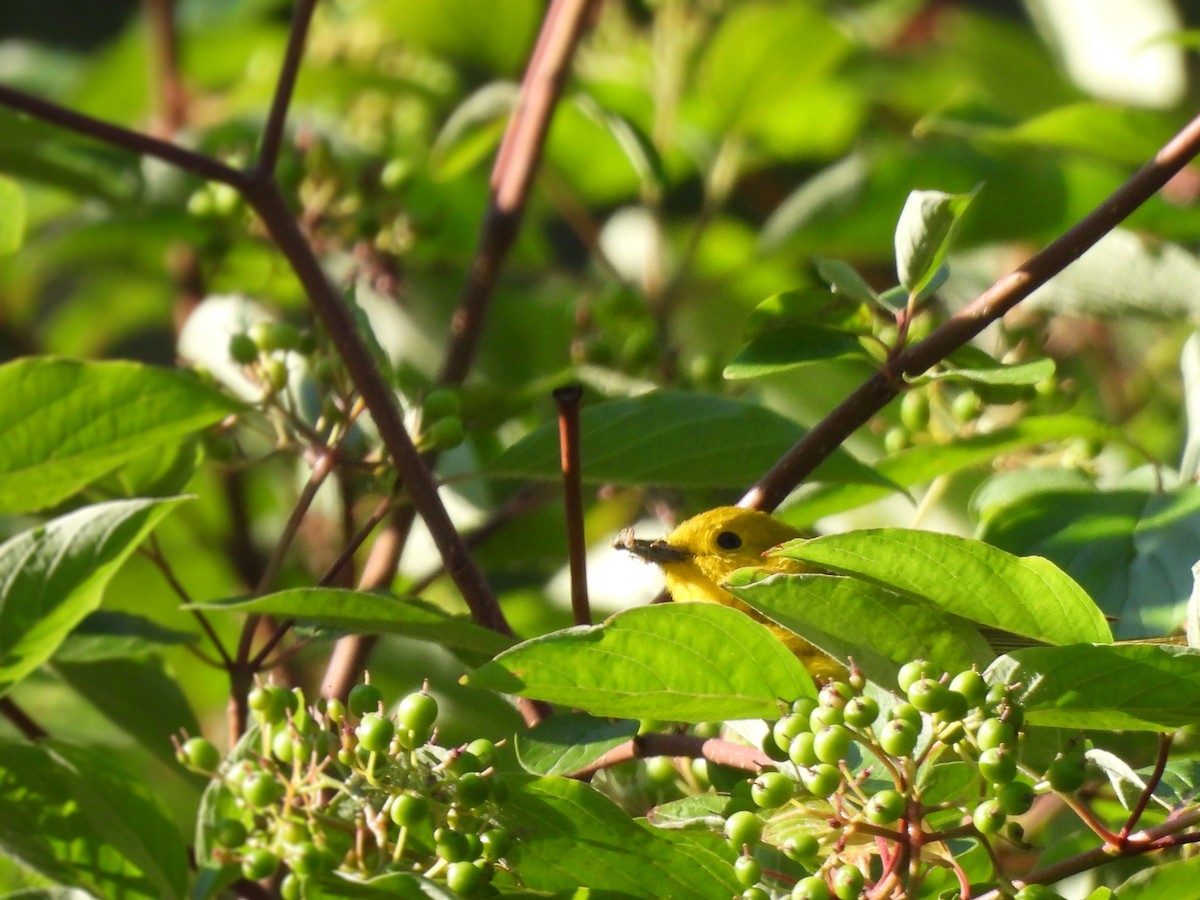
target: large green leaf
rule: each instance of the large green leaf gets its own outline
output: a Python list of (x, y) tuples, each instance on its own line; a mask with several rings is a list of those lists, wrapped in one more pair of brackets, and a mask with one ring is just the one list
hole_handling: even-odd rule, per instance
[(1014, 553), (1034, 553), (1052, 560), (1089, 591), (1104, 612), (1118, 618), (1114, 631), (1121, 638), (1165, 635), (1182, 624), (1192, 587), (1191, 567), (1200, 557), (1200, 486), (1191, 485), (1166, 494), (1136, 489), (1101, 492), (1085, 490), (1054, 490), (1020, 496), (1006, 507), (994, 511), (985, 524), (981, 537)]
[(100, 604), (105, 585), (148, 532), (184, 498), (114, 501), (85, 508), (17, 535), (0, 546), (0, 696), (48, 659), (76, 625)]
[(529, 890), (563, 893), (579, 886), (629, 897), (662, 898), (670, 897), (723, 900), (739, 892), (730, 863), (732, 853), (717, 834), (692, 833), (682, 840), (677, 834), (646, 828), (589, 785), (566, 778), (512, 776), (505, 779), (510, 789), (499, 815), (503, 826), (519, 837), (510, 853), (510, 864)]
[(1168, 731), (1200, 722), (1200, 649), (1158, 644), (1119, 643), (1025, 648), (997, 660), (992, 669), (996, 679), (1019, 686), (1019, 699), (1029, 722), (1055, 727), (1080, 729)]
[[(717, 486), (742, 487), (753, 482), (806, 433), (802, 427), (758, 405), (722, 397), (677, 391), (657, 391), (639, 396), (585, 407), (581, 415), (582, 475), (586, 482), (634, 485)], [(561, 478), (557, 425), (547, 423), (502, 453), (486, 467), (487, 474), (506, 477), (556, 479)], [(855, 482), (887, 487), (889, 483), (839, 448), (810, 476), (813, 481)]]
[(387, 633), (400, 635), (491, 656), (511, 646), (512, 639), (460, 617), (451, 615), (432, 605), (413, 598), (399, 598), (388, 594), (328, 588), (299, 588), (248, 599), (194, 604), (187, 608), (228, 612), (264, 614), (327, 626), (351, 633)]
[(1083, 589), (1049, 561), (1038, 557), (1017, 557), (983, 542), (941, 533), (901, 529), (874, 529), (789, 542), (771, 553), (810, 563), (821, 569), (860, 578), (902, 594), (928, 600), (952, 614), (1008, 632), (1052, 644), (1112, 641), (1110, 631), (1099, 609)]
[(125, 362), (89, 363), (50, 358), (26, 358), (0, 366), (0, 442), (0, 513), (29, 512), (61, 502), (92, 482), (125, 463), (157, 447), (168, 449), (194, 432), (216, 422), (240, 408), (233, 400), (182, 372)]
[[(1002, 454), (1034, 445), (1078, 437), (1106, 440), (1113, 436), (1113, 429), (1080, 416), (1056, 415), (1024, 419), (1011, 426), (957, 440), (953, 444), (917, 446), (890, 456), (876, 464), (876, 470), (884, 478), (903, 489), (926, 483), (941, 475), (992, 462)], [(803, 501), (781, 512), (779, 517), (798, 527), (809, 525), (823, 517), (860, 506), (888, 495), (889, 489), (867, 484), (820, 486), (807, 495)]]
[(1117, 888), (1115, 896), (1119, 900), (1200, 900), (1200, 856), (1160, 863), (1138, 872)]
[(750, 341), (724, 369), (726, 379), (742, 379), (774, 374), (833, 359), (858, 358), (870, 358), (856, 336), (833, 329), (807, 325), (803, 325), (768, 331)]
[(577, 713), (565, 713), (548, 718), (529, 731), (517, 735), (515, 743), (518, 760), (525, 771), (539, 775), (568, 775), (579, 770), (614, 748), (628, 741), (638, 733), (639, 721), (631, 719), (608, 720)]
[(976, 627), (969, 622), (924, 599), (903, 595), (860, 579), (819, 575), (777, 575), (737, 586), (737, 574), (729, 590), (773, 621), (800, 635), (843, 662), (851, 657), (864, 674), (878, 684), (893, 684), (901, 664), (913, 659), (926, 658), (945, 671), (958, 672), (974, 665), (985, 666), (995, 655)]
[(101, 754), (76, 747), (42, 744), (0, 743), (0, 850), (10, 858), (56, 882), (85, 890), (98, 897), (145, 898), (152, 900), (170, 900), (186, 896), (187, 860), (183, 839), (150, 791)]
[(525, 641), (465, 677), (468, 684), (579, 708), (594, 715), (696, 722), (722, 719), (778, 716), (780, 701), (816, 693), (811, 679), (801, 662), (763, 626), (735, 609), (710, 604), (682, 603), (635, 608), (616, 614), (602, 625), (571, 628)]

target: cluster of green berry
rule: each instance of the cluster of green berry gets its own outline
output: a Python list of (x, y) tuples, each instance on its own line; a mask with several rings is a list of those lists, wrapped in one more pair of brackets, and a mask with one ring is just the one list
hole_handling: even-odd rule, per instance
[(301, 692), (268, 684), (255, 687), (247, 698), (256, 723), (226, 760), (209, 740), (195, 736), (178, 744), (178, 759), (187, 766), (212, 778), (200, 820), (207, 824), (197, 839), (198, 856), (229, 878), (240, 876), (257, 881), (276, 876), (286, 866), (279, 890), (285, 900), (306, 896), (309, 883), (333, 879), (359, 881), (391, 877), (437, 880), (459, 896), (472, 897), (495, 892), (490, 883), (510, 846), (509, 833), (496, 825), (495, 810), (503, 787), (492, 766), (497, 747), (483, 738), (457, 748), (442, 748), (434, 742), (438, 703), (425, 689), (405, 696), (390, 715), (385, 712), (380, 688), (369, 682), (354, 686), (344, 705), (335, 699), (306, 708)]
[[(817, 699), (801, 698), (765, 732), (762, 749), (777, 765), (760, 773), (743, 793), (734, 792), (723, 833), (738, 856), (734, 870), (747, 900), (787, 896), (796, 900), (853, 900), (869, 890), (891, 894), (884, 884), (916, 894), (919, 881), (928, 877), (931, 857), (920, 848), (956, 840), (1023, 839), (1019, 824), (1008, 820), (1029, 811), (1037, 793), (1076, 791), (1084, 781), (1083, 752), (1072, 750), (1059, 755), (1038, 778), (1021, 762), (1025, 736), (1022, 708), (1005, 685), (991, 685), (974, 669), (950, 676), (920, 659), (902, 666), (898, 679), (900, 695), (863, 692), (866, 685), (860, 674), (822, 686)], [(763, 881), (764, 862), (782, 854), (784, 872), (773, 866), (770, 879)]]
[(267, 396), (274, 396), (286, 388), (290, 377), (285, 357), (286, 353), (293, 352), (305, 355), (313, 353), (317, 347), (315, 336), (309, 331), (300, 329), (288, 322), (267, 320), (253, 322), (246, 331), (233, 334), (229, 342), (229, 354), (231, 359), (245, 368), (247, 372), (261, 384)]

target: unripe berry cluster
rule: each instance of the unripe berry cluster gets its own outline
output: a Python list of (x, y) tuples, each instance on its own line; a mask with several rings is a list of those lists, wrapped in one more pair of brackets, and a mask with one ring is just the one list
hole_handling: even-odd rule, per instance
[[(734, 868), (747, 899), (789, 896), (798, 900), (852, 900), (886, 880), (916, 893), (928, 852), (921, 854), (918, 867), (909, 865), (915, 849), (968, 837), (984, 842), (996, 837), (1020, 840), (1020, 827), (1009, 819), (1028, 811), (1038, 791), (1076, 791), (1083, 783), (1083, 753), (1073, 751), (1058, 757), (1044, 774), (1022, 765), (1024, 714), (1012, 691), (1002, 685), (991, 685), (974, 669), (950, 675), (919, 659), (903, 666), (898, 673), (898, 692), (889, 695), (864, 693), (864, 681), (856, 671), (847, 681), (824, 684), (817, 697), (795, 700), (786, 714), (768, 726), (761, 749), (778, 764), (757, 774), (744, 797), (734, 791), (723, 834), (738, 857)], [(770, 880), (763, 881), (764, 862), (783, 853), (785, 866), (774, 865)]]
[(284, 899), (308, 894), (307, 881), (332, 884), (343, 874), (359, 879), (394, 872), (418, 873), (442, 881), (456, 896), (471, 897), (495, 893), (490, 883), (510, 846), (509, 833), (496, 825), (495, 810), (504, 790), (492, 767), (497, 747), (483, 738), (460, 747), (446, 748), (436, 745), (437, 700), (425, 689), (409, 694), (388, 715), (378, 686), (368, 682), (354, 686), (345, 703), (333, 700), (306, 707), (301, 692), (267, 684), (256, 686), (247, 697), (255, 724), (226, 760), (211, 742), (194, 736), (176, 744), (181, 763), (214, 779), (205, 797), (201, 820), (207, 826), (197, 840), (202, 864), (235, 871), (252, 881), (271, 877), (284, 865), (288, 871), (279, 888)]

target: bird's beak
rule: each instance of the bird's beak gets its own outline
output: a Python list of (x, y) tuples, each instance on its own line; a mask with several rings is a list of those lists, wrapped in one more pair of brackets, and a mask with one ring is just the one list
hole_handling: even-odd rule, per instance
[(634, 537), (632, 530), (626, 529), (619, 534), (613, 543), (614, 548), (627, 551), (643, 560), (657, 564), (681, 562), (688, 559), (690, 555), (687, 551), (673, 545), (662, 539), (651, 540), (639, 539)]

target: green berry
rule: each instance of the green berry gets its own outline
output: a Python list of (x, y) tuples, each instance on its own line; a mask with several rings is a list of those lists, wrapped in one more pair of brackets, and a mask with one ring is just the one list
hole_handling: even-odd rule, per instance
[(482, 852), (482, 857), (489, 862), (496, 862), (505, 856), (511, 845), (511, 836), (509, 832), (502, 829), (496, 828), (483, 832), (480, 836)]
[(819, 705), (816, 699), (812, 697), (802, 697), (793, 701), (791, 705), (791, 714), (801, 716), (807, 719), (817, 707)]
[(790, 895), (791, 900), (830, 900), (831, 895), (827, 883), (823, 878), (816, 876), (809, 876), (799, 880), (795, 885)]
[(797, 735), (793, 740), (788, 752), (788, 757), (791, 762), (799, 766), (810, 766), (816, 764), (818, 760), (815, 749), (815, 733), (808, 731)]
[(831, 725), (840, 725), (844, 723), (844, 715), (842, 709), (833, 707), (819, 706), (810, 714), (809, 721), (810, 727), (813, 732), (819, 731), (824, 727)]
[(263, 372), (267, 385), (275, 392), (282, 391), (288, 385), (289, 373), (287, 365), (281, 358), (271, 357), (263, 362)]
[(916, 659), (908, 662), (901, 666), (898, 673), (897, 681), (901, 691), (907, 692), (917, 681), (930, 676), (933, 672), (933, 665), (926, 659)]
[(1083, 786), (1086, 777), (1083, 757), (1074, 753), (1061, 755), (1052, 762), (1046, 772), (1046, 778), (1053, 790), (1060, 793), (1072, 793), (1078, 790)]
[(977, 764), (980, 773), (986, 780), (995, 785), (1007, 784), (1015, 779), (1017, 772), (1017, 763), (1015, 753), (1005, 746), (987, 749), (981, 753)]
[(919, 729), (906, 719), (892, 719), (882, 729), (879, 736), (880, 745), (885, 752), (894, 757), (906, 756), (914, 750), (919, 737)]
[(1014, 900), (1065, 900), (1062, 895), (1054, 891), (1045, 885), (1037, 884), (1029, 884), (1021, 888), (1014, 896)]
[(847, 684), (843, 682), (831, 682), (824, 685), (820, 690), (818, 697), (819, 705), (843, 710), (848, 701), (856, 695), (853, 689)]
[(750, 788), (751, 798), (758, 807), (768, 809), (779, 807), (791, 799), (794, 789), (794, 783), (790, 778), (780, 772), (763, 772), (756, 777)]
[(764, 889), (756, 886), (752, 886), (745, 889), (740, 896), (742, 900), (771, 900), (770, 894)]
[(744, 847), (756, 845), (762, 834), (763, 823), (754, 813), (747, 810), (741, 810), (730, 815), (726, 820), (724, 827), (724, 834), (729, 845), (740, 853)]
[(909, 432), (920, 432), (925, 430), (929, 423), (929, 414), (930, 408), (928, 395), (925, 391), (917, 390), (908, 390), (901, 399), (900, 410), (900, 421)]
[(216, 772), (221, 762), (221, 754), (213, 743), (202, 737), (192, 737), (182, 745), (181, 752), (186, 763), (193, 768), (201, 772), (212, 773)]
[(812, 861), (819, 852), (820, 844), (816, 837), (806, 832), (790, 835), (780, 848), (789, 859), (798, 862)]
[(337, 863), (330, 851), (310, 841), (306, 841), (297, 845), (293, 853), (288, 854), (288, 864), (294, 874), (300, 878), (304, 879), (330, 872), (336, 867)]
[(262, 880), (271, 876), (278, 866), (279, 861), (277, 856), (269, 850), (260, 848), (252, 850), (243, 857), (242, 866), (242, 873), (247, 880), (254, 881)]
[(834, 874), (832, 883), (833, 895), (841, 900), (857, 900), (863, 889), (865, 879), (861, 871), (857, 867), (850, 865), (843, 865)]
[(479, 893), (486, 884), (486, 876), (482, 869), (475, 866), (472, 862), (463, 860), (454, 862), (447, 867), (445, 875), (447, 887), (458, 896), (471, 897)]
[(923, 725), (923, 718), (920, 710), (910, 703), (902, 702), (895, 705), (890, 712), (890, 717), (894, 719), (908, 721), (919, 731)]
[(429, 802), (427, 798), (421, 795), (411, 794), (402, 794), (395, 797), (390, 808), (390, 817), (395, 824), (404, 827), (412, 827), (426, 819), (429, 814)]
[(369, 751), (379, 753), (388, 751), (392, 740), (395, 735), (395, 726), (391, 720), (376, 713), (367, 713), (362, 718), (360, 723), (355, 732), (358, 738), (360, 746)]
[(801, 776), (805, 788), (814, 795), (821, 798), (828, 798), (838, 790), (841, 785), (841, 774), (836, 766), (826, 763), (818, 763), (810, 768), (803, 770)]
[(762, 874), (762, 865), (751, 856), (744, 855), (738, 857), (734, 864), (734, 871), (735, 877), (744, 888), (752, 887), (760, 881)]
[(370, 683), (362, 683), (354, 686), (350, 691), (348, 697), (348, 707), (353, 717), (360, 718), (368, 712), (376, 712), (383, 698), (381, 690), (377, 685)]
[(490, 796), (491, 784), (487, 777), (474, 772), (470, 772), (462, 775), (455, 784), (455, 799), (458, 804), (469, 809), (474, 809), (484, 804)]
[(956, 396), (951, 403), (951, 414), (954, 420), (961, 424), (967, 423), (978, 417), (983, 408), (983, 402), (979, 395), (974, 390), (966, 390)]
[(861, 729), (871, 726), (877, 720), (880, 711), (878, 704), (873, 698), (865, 696), (857, 696), (848, 701), (843, 711), (844, 718), (847, 725)]
[(445, 418), (458, 416), (460, 411), (460, 404), (458, 395), (455, 391), (447, 389), (437, 389), (432, 391), (427, 395), (422, 403), (422, 419), (427, 423)]
[(295, 758), (295, 746), (293, 742), (292, 736), (287, 729), (282, 729), (275, 734), (272, 739), (271, 746), (273, 756), (282, 763), (291, 763)]
[(438, 713), (438, 705), (436, 699), (427, 693), (421, 692), (414, 692), (404, 697), (397, 709), (396, 718), (401, 727), (417, 732), (429, 731), (435, 723)]
[(869, 821), (879, 825), (888, 825), (898, 820), (904, 815), (906, 808), (906, 800), (904, 795), (893, 789), (884, 789), (873, 795), (868, 802), (864, 810), (866, 816)]
[(448, 862), (456, 862), (470, 859), (470, 846), (465, 835), (448, 828), (439, 828), (434, 833), (434, 837), (437, 855)]
[(972, 818), (974, 826), (981, 834), (988, 835), (997, 833), (1003, 826), (1008, 817), (996, 799), (988, 799), (976, 806)]
[(230, 357), (233, 361), (243, 365), (251, 364), (257, 360), (259, 352), (258, 344), (246, 333), (238, 333), (231, 336), (228, 349)]
[(1017, 734), (1012, 725), (996, 717), (992, 717), (984, 720), (977, 729), (975, 737), (976, 743), (982, 750), (992, 749), (1002, 746), (1015, 746), (1017, 742)]
[(243, 822), (237, 819), (229, 818), (221, 818), (215, 825), (212, 834), (213, 841), (218, 845), (226, 848), (233, 849), (240, 847), (244, 844), (248, 836), (248, 832)]
[(949, 684), (950, 689), (964, 695), (970, 707), (977, 707), (985, 701), (988, 687), (986, 682), (982, 675), (973, 670), (967, 670), (956, 674)]
[(799, 733), (812, 731), (807, 716), (794, 714), (783, 717), (776, 721), (772, 728), (772, 736), (776, 745), (782, 750), (787, 751), (793, 740)]
[(923, 713), (936, 713), (942, 710), (949, 701), (949, 689), (933, 678), (924, 677), (911, 684), (907, 691), (907, 697), (910, 703)]
[(850, 749), (851, 739), (851, 733), (842, 725), (832, 725), (824, 728), (815, 734), (813, 748), (818, 760), (824, 763), (836, 763), (845, 758)]
[(1010, 815), (1021, 815), (1029, 810), (1036, 796), (1032, 786), (1025, 781), (1015, 780), (997, 787), (995, 798), (1004, 812)]
[[(644, 766), (647, 777), (652, 783), (659, 785), (669, 785), (674, 783), (678, 775), (678, 771), (671, 756), (657, 756), (644, 759)], [(768, 741), (769, 745), (774, 743)]]
[(911, 437), (908, 431), (902, 426), (897, 426), (887, 430), (884, 435), (883, 440), (884, 451), (889, 454), (896, 454), (908, 448), (911, 442)]
[(934, 715), (936, 721), (943, 724), (956, 723), (961, 723), (968, 713), (970, 705), (965, 696), (952, 689), (947, 688), (944, 693), (945, 702), (941, 709), (937, 710)]
[(280, 884), (279, 892), (281, 900), (303, 900), (304, 889), (300, 878), (293, 873), (289, 873), (282, 880)]
[(283, 796), (284, 788), (271, 773), (260, 771), (248, 776), (241, 786), (241, 793), (243, 798), (250, 807), (256, 810), (262, 810), (274, 804)]

